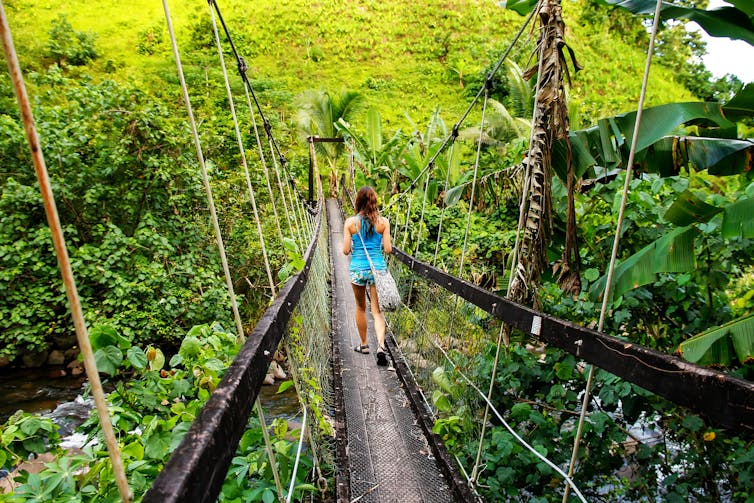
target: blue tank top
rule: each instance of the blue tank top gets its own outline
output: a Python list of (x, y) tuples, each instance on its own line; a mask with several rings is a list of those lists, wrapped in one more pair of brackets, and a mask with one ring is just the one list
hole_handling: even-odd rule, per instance
[[(378, 233), (370, 223), (362, 215), (358, 215), (360, 226), (359, 233), (363, 239), (364, 245), (358, 235), (353, 234), (351, 238), (352, 257), (350, 265), (350, 270), (355, 271), (363, 271), (371, 269), (364, 248), (365, 243), (367, 250), (376, 270), (385, 270), (387, 268), (382, 251), (382, 234)], [(371, 228), (371, 232), (367, 231)]]

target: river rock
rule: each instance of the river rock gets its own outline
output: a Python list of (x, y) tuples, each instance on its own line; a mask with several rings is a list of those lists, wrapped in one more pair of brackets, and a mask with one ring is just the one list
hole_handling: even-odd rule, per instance
[(68, 362), (75, 360), (76, 360), (80, 352), (80, 350), (76, 347), (72, 347), (74, 348), (66, 349), (64, 352), (65, 361)]
[(22, 356), (22, 361), (24, 366), (30, 368), (36, 368), (40, 367), (46, 363), (49, 353), (46, 351), (40, 351), (42, 352), (27, 353)]
[(78, 360), (72, 360), (67, 366), (70, 370), (71, 375), (75, 376), (80, 375), (84, 372), (83, 364), (84, 363)]
[(65, 362), (65, 356), (63, 351), (57, 350), (53, 350), (49, 355), (47, 359), (47, 364), (55, 366), (63, 365)]
[(75, 333), (67, 335), (54, 335), (52, 338), (54, 345), (58, 348), (62, 350), (69, 349), (77, 344), (77, 337)]

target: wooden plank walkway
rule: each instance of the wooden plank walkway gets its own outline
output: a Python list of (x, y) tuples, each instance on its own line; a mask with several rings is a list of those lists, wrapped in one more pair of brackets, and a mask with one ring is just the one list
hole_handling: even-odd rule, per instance
[(367, 355), (357, 353), (352, 349), (360, 342), (354, 318), (355, 302), (348, 275), (349, 258), (342, 254), (343, 217), (337, 201), (330, 199), (327, 204), (332, 266), (333, 334), (334, 353), (340, 357), (333, 367), (340, 374), (344, 410), (339, 418), (336, 405), (336, 423), (346, 430), (347, 447), (338, 449), (339, 480), (349, 479), (348, 487), (338, 487), (338, 501), (419, 503), (424, 502), (440, 503), (454, 500), (451, 490), (436, 462), (423, 431), (418, 425), (392, 363), (387, 367), (377, 366), (375, 356), (377, 345), (369, 313), (368, 341), (372, 352)]

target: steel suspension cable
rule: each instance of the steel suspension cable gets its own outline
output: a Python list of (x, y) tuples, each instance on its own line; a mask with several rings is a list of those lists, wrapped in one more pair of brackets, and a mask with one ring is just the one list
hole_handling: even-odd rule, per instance
[(229, 80), (220, 38), (214, 13), (211, 6), (209, 10), (212, 22), (213, 30), (223, 75), (235, 132), (250, 199), (253, 211), (266, 271), (268, 278), (272, 299), (276, 294), (276, 285), (272, 273), (256, 201), (255, 192), (252, 185), (245, 152), (244, 142), (241, 134), (235, 107), (235, 102)]
[[(619, 245), (622, 225), (624, 220), (628, 194), (633, 171), (633, 167), (643, 111), (655, 42), (658, 30), (662, 0), (657, 0), (649, 44), (633, 133), (626, 169), (625, 179), (610, 261), (608, 268), (605, 288), (597, 331), (602, 334), (611, 292), (612, 283)], [(569, 477), (573, 475), (587, 409), (589, 402), (594, 373), (594, 365), (590, 365), (582, 403), (578, 426), (568, 471)], [(566, 503), (568, 496), (568, 487), (566, 487), (562, 503)]]
[[(271, 155), (278, 158), (283, 170), (288, 174), (288, 178), (292, 180), (294, 178), (288, 172), (286, 159), (280, 150), (276, 142), (272, 133), (272, 127), (264, 113), (246, 73), (247, 67), (245, 60), (240, 55), (233, 41), (233, 39), (223, 17), (218, 4), (216, 0), (207, 0), (215, 9), (218, 18), (225, 33), (230, 46), (238, 64), (238, 69), (245, 86), (247, 87), (256, 106), (264, 125), (264, 128), (271, 145)], [(304, 197), (300, 193), (301, 199)]]
[(472, 186), (464, 236), (464, 241), (459, 269), (458, 277), (462, 279), (462, 274), (467, 248), (472, 209), (473, 209), (475, 192), (479, 165), (484, 128), (485, 118), (488, 101), (490, 80), (485, 81), (485, 88), (479, 137), (478, 141), (474, 167)]
[(102, 385), (100, 379), (72, 269), (63, 232), (42, 150), (25, 85), (2, 2), (0, 1), (0, 28), (5, 56), (21, 113), (23, 124), (29, 145), (51, 234), (73, 321), (87, 376), (89, 380), (97, 411), (113, 470), (114, 476), (122, 502), (130, 502), (132, 498), (118, 444), (112, 424)]
[(286, 503), (290, 503), (293, 493), (295, 485), (297, 472), (301, 455), (302, 447), (304, 440), (305, 432), (307, 428), (307, 407), (304, 405), (303, 412), (303, 416), (300, 436), (297, 449), (288, 492), (286, 498)]
[[(298, 215), (295, 208), (293, 199), (291, 195), (290, 187), (282, 181), (277, 160), (275, 156), (273, 156), (273, 160), (274, 170), (277, 181), (282, 197), (286, 213), (289, 219), (289, 224), (294, 231), (291, 237), (300, 251), (302, 244), (306, 242), (301, 234), (302, 229), (298, 221)], [(273, 143), (272, 139), (268, 137), (271, 150), (273, 147)], [(290, 203), (290, 211), (288, 210)]]
[[(386, 210), (393, 204), (401, 199), (408, 193), (415, 189), (417, 182), (432, 165), (441, 152), (443, 151), (453, 137), (453, 132), (450, 135), (446, 136), (442, 144), (435, 154), (431, 157), (426, 166), (405, 190), (392, 199), (385, 209)], [(497, 72), (509, 55), (513, 48), (520, 38), (529, 23), (533, 17), (537, 9), (534, 9), (528, 16), (511, 42), (503, 54), (496, 63), (492, 71), (486, 76), (489, 81)], [(486, 88), (486, 83), (477, 93), (459, 120), (453, 128), (457, 135), (457, 130), (465, 120), (484, 92)]]

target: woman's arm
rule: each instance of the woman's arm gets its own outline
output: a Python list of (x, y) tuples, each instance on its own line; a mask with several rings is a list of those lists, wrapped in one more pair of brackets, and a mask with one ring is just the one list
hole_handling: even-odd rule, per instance
[(388, 219), (384, 217), (380, 217), (383, 225), (383, 229), (381, 233), (382, 235), (382, 245), (384, 252), (388, 254), (392, 253), (392, 246), (390, 234), (390, 225)]
[(343, 246), (342, 244), (343, 253), (346, 255), (350, 254), (351, 252), (352, 234), (350, 228), (351, 218), (347, 218), (344, 224), (343, 237)]

